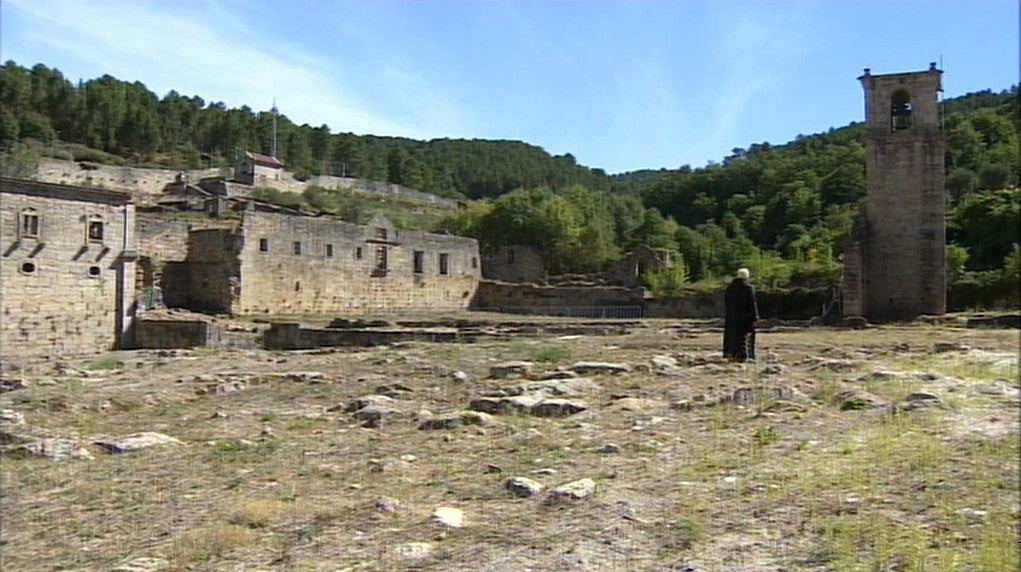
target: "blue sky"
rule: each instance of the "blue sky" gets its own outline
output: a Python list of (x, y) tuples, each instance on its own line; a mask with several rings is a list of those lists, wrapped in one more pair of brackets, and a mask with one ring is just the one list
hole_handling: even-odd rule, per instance
[(328, 124), (334, 132), (429, 138), (519, 139), (555, 154), (572, 153), (581, 164), (611, 172), (704, 165), (755, 142), (781, 143), (863, 119), (863, 93), (856, 79), (867, 66), (875, 73), (924, 70), (931, 61), (943, 62), (945, 97), (991, 88), (997, 92), (1019, 82), (1019, 17), (1017, 0), (695, 0), (631, 1), (279, 0), (275, 1), (169, 0), (4, 0), (0, 5), (0, 58), (29, 67), (39, 62), (58, 69), (73, 81), (109, 74), (125, 81), (140, 81), (160, 97), (170, 90), (232, 105), (268, 109), (275, 97), (280, 110), (296, 123)]

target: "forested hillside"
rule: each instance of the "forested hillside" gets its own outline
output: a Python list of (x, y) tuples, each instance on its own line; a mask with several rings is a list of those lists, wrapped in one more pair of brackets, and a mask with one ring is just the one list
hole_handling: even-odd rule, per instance
[[(485, 247), (503, 244), (531, 244), (544, 250), (550, 272), (601, 270), (639, 242), (673, 250), (684, 263), (668, 274), (646, 277), (650, 285), (665, 292), (695, 280), (717, 281), (739, 265), (750, 266), (759, 283), (771, 286), (832, 284), (840, 274), (839, 252), (865, 191), (863, 124), (853, 124), (783, 144), (755, 143), (705, 167), (637, 171), (613, 176), (578, 164), (572, 155), (554, 156), (525, 142), (439, 139), (427, 141), (336, 132), (329, 126), (294, 125), (283, 113), (277, 117), (278, 155), (298, 176), (320, 174), (344, 175), (397, 183), (446, 196), (479, 199), (442, 225), (447, 230), (478, 237)], [(242, 150), (270, 152), (273, 114), (244, 106), (237, 109), (173, 91), (159, 98), (142, 84), (122, 81), (110, 76), (73, 83), (42, 63), (29, 69), (8, 61), (0, 70), (0, 147), (16, 153), (29, 150), (76, 160), (179, 169), (226, 165)], [(1004, 92), (981, 91), (945, 101), (943, 107), (947, 142), (948, 258), (952, 283), (999, 284), (1016, 274), (1021, 210), (1018, 90), (1016, 86)], [(330, 203), (320, 188), (303, 199), (310, 206)]]
[[(28, 69), (8, 60), (0, 70), (0, 142), (9, 147), (11, 142), (28, 139), (44, 142), (60, 141), (80, 145), (72, 149), (73, 157), (129, 162), (134, 165), (184, 169), (231, 164), (237, 154), (247, 150), (267, 154), (271, 152), (273, 113), (244, 107), (234, 108), (172, 91), (160, 98), (143, 84), (124, 82), (108, 75), (74, 84), (56, 70), (40, 64)], [(551, 156), (539, 147), (515, 141), (453, 140), (441, 139), (425, 142), (402, 138), (334, 133), (330, 126), (295, 125), (285, 114), (277, 115), (277, 156), (297, 175), (337, 175), (387, 181), (442, 195), (475, 198), (495, 196), (520, 187), (582, 185), (595, 189), (608, 189), (609, 180), (605, 173), (578, 165), (571, 155)]]

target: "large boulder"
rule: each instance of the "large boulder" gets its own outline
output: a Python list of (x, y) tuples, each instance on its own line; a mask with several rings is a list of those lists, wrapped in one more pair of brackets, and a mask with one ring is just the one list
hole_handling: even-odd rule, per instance
[(160, 433), (152, 432), (143, 432), (115, 438), (98, 440), (93, 443), (107, 450), (107, 452), (115, 454), (132, 452), (149, 448), (162, 446), (183, 444), (183, 442), (175, 438)]

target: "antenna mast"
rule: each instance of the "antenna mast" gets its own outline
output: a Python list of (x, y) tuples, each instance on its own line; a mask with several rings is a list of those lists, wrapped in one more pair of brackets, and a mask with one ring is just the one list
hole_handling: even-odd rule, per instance
[(271, 109), (272, 117), (272, 129), (271, 152), (272, 157), (276, 158), (277, 154), (277, 118), (278, 110), (276, 104), (275, 98), (274, 97), (273, 104)]

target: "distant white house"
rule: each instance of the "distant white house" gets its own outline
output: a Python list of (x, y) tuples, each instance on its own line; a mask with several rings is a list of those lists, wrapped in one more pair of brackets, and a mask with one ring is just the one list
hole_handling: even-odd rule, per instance
[(234, 180), (242, 184), (254, 185), (281, 180), (285, 165), (275, 157), (251, 152), (245, 152), (235, 165)]

